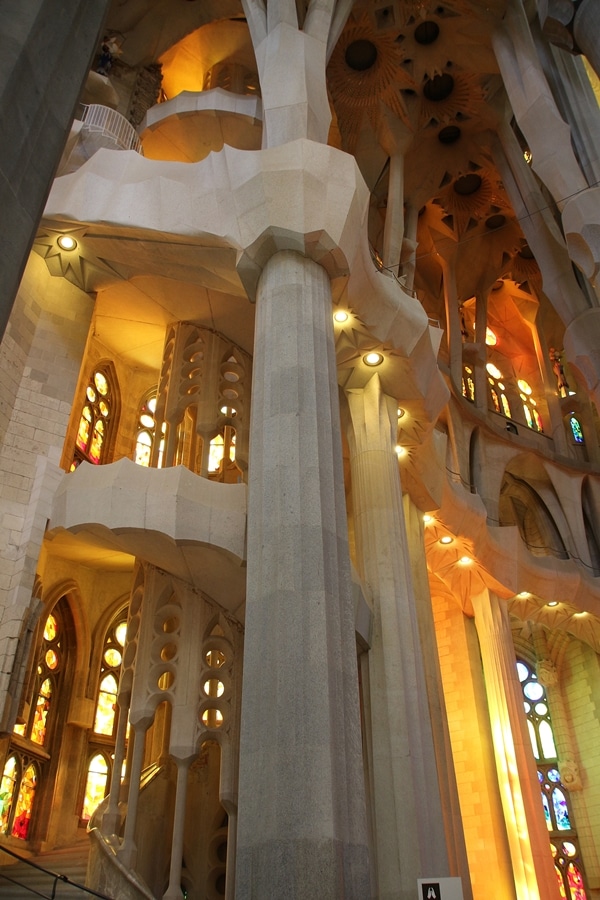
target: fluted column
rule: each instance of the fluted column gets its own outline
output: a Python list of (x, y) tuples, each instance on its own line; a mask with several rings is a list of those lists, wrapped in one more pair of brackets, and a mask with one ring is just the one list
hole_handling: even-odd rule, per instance
[(397, 401), (383, 394), (379, 377), (374, 374), (364, 390), (352, 390), (347, 393), (351, 419), (350, 446), (357, 561), (373, 611), (373, 625), (369, 663), (372, 763), (373, 814), (377, 862), (378, 896), (381, 900), (414, 900), (417, 877), (450, 874), (421, 646), (408, 552), (397, 458), (394, 450), (397, 419)]
[(344, 493), (340, 429), (329, 276), (317, 263), (292, 251), (282, 251), (269, 258), (259, 280), (256, 312), (248, 517), (248, 564), (240, 760), (236, 898), (336, 900), (369, 897), (369, 886), (356, 657)]
[(526, 728), (522, 697), (516, 669), (516, 662), (507, 608), (494, 594), (485, 590), (472, 598), (481, 652), (492, 732), (497, 773), (505, 820), (516, 891), (517, 900), (559, 900), (558, 888), (548, 841), (548, 835), (539, 794), (539, 786)]

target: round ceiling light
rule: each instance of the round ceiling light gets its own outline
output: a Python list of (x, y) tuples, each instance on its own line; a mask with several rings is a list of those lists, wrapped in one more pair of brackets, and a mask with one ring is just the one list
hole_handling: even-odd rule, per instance
[(374, 351), (365, 355), (363, 358), (364, 363), (369, 366), (374, 367), (380, 365), (383, 361), (384, 357), (381, 353)]
[(62, 250), (70, 251), (74, 250), (77, 246), (77, 241), (70, 235), (62, 235), (58, 237), (57, 242), (59, 246)]
[(339, 310), (334, 313), (333, 317), (335, 322), (341, 323), (345, 322), (349, 319), (349, 314), (343, 310)]

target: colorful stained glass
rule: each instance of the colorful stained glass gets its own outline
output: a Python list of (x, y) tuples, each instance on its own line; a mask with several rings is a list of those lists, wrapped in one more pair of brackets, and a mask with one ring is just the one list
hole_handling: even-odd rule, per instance
[(122, 658), (121, 653), (117, 649), (113, 647), (109, 647), (104, 654), (104, 660), (109, 667), (114, 668), (120, 666)]
[(92, 386), (91, 385), (87, 388), (86, 392), (86, 396), (90, 403), (94, 403), (96, 399), (96, 393)]
[(531, 411), (526, 403), (523, 404), (523, 409), (526, 421), (529, 428), (533, 428), (534, 426), (532, 415)]
[(53, 615), (49, 615), (46, 622), (43, 635), (45, 640), (50, 641), (50, 642), (55, 640), (57, 636), (58, 631), (57, 620)]
[(84, 796), (84, 800), (81, 818), (87, 821), (99, 804), (105, 797), (109, 772), (109, 766), (103, 754), (98, 753), (90, 761)]
[(86, 405), (82, 412), (76, 442), (78, 447), (85, 452), (88, 442), (90, 433), (92, 417), (90, 409)]
[(566, 871), (571, 900), (586, 900), (586, 893), (584, 889), (582, 876), (578, 868), (573, 862), (569, 862)]
[(499, 414), (501, 412), (499, 399), (497, 393), (493, 387), (491, 390), (491, 396), (495, 411)]
[(104, 418), (108, 417), (110, 410), (108, 404), (104, 400), (100, 400), (98, 406), (100, 413)]
[(48, 713), (50, 708), (52, 691), (52, 682), (48, 677), (42, 684), (37, 698), (30, 738), (34, 742), (40, 745), (44, 744), (46, 734)]
[(511, 418), (511, 411), (510, 406), (508, 400), (505, 395), (506, 394), (501, 394), (500, 398), (503, 412), (506, 417)]
[(475, 397), (475, 386), (472, 377), (467, 376), (467, 397), (470, 401), (474, 401)]
[(582, 429), (581, 425), (579, 421), (576, 416), (570, 416), (570, 425), (573, 437), (576, 443), (584, 443), (584, 438)]
[(153, 440), (151, 435), (146, 431), (141, 431), (138, 435), (136, 444), (135, 457), (135, 463), (145, 467), (149, 467)]
[(502, 379), (502, 372), (492, 363), (490, 362), (486, 364), (486, 369), (489, 375), (497, 379)]
[(570, 830), (571, 826), (567, 804), (564, 794), (560, 788), (556, 787), (552, 792), (552, 802), (556, 823), (557, 830)]
[(104, 437), (104, 424), (101, 419), (96, 421), (94, 428), (91, 444), (89, 450), (89, 460), (95, 464), (99, 464)]
[(559, 894), (561, 900), (567, 900), (567, 897), (563, 880), (561, 870), (555, 865), (555, 870), (557, 877), (558, 882)]
[(27, 839), (28, 835), (34, 798), (38, 780), (37, 770), (35, 764), (30, 764), (27, 768), (24, 774), (19, 787), (18, 797), (15, 808), (15, 814), (11, 831), (12, 836), (25, 840)]
[(118, 688), (116, 679), (113, 674), (108, 674), (101, 680), (94, 725), (94, 732), (106, 735), (112, 735), (114, 727), (116, 707), (117, 688)]
[(58, 666), (58, 657), (56, 653), (53, 649), (49, 649), (45, 655), (45, 660), (46, 664), (50, 670), (55, 670)]
[(0, 784), (0, 828), (3, 833), (7, 833), (9, 821), (18, 775), (18, 765), (16, 757), (10, 756), (5, 765), (4, 770)]
[(109, 389), (108, 381), (102, 372), (98, 371), (94, 373), (94, 383), (98, 391), (103, 397), (107, 396)]
[(543, 792), (541, 794), (545, 820), (548, 831), (553, 831), (553, 825), (551, 817), (550, 808), (548, 800), (545, 794)]
[(539, 432), (543, 432), (543, 422), (537, 410), (533, 408), (532, 412), (536, 426), (536, 427)]
[(122, 648), (124, 646), (127, 630), (127, 625), (126, 621), (122, 621), (115, 629), (115, 638), (118, 643)]

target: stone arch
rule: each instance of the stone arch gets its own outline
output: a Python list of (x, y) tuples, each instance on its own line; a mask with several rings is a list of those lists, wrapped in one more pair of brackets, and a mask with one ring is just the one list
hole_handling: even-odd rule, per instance
[(568, 559), (569, 555), (564, 541), (554, 518), (537, 490), (523, 477), (514, 474), (506, 470), (500, 492), (499, 513), (501, 526), (517, 525), (521, 538), (533, 556), (553, 556), (560, 559)]

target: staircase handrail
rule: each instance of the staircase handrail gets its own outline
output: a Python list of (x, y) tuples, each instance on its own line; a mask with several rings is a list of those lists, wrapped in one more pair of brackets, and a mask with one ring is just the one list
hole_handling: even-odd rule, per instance
[(43, 872), (54, 879), (51, 896), (48, 898), (34, 889), (5, 875), (0, 866), (0, 877), (12, 883), (24, 888), (31, 893), (49, 900), (55, 900), (57, 883), (62, 882), (102, 900), (114, 900), (114, 899), (85, 886), (73, 881), (64, 875), (50, 871), (15, 852), (0, 844), (0, 850), (33, 868)]

